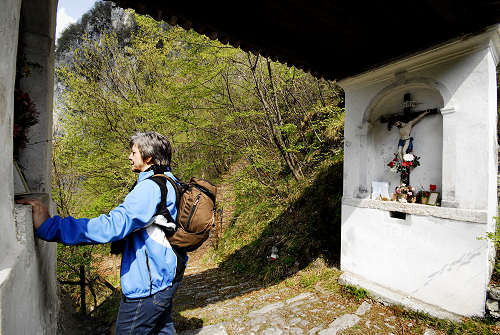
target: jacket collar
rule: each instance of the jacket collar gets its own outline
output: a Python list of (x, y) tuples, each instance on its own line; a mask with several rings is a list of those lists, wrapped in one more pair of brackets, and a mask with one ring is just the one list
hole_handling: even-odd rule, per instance
[[(151, 167), (147, 170), (139, 173), (138, 177), (137, 182), (140, 182), (154, 175), (154, 171)], [(167, 166), (165, 173), (169, 173), (170, 172), (170, 168), (168, 167)]]
[(146, 170), (148, 171), (140, 172), (138, 176), (137, 182), (140, 182), (154, 175), (154, 171), (152, 170)]

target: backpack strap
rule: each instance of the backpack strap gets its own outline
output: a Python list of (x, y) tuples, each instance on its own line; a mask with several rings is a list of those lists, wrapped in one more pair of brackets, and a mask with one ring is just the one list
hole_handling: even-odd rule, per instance
[(178, 182), (184, 190), (184, 186), (183, 183), (179, 181), (177, 182), (173, 179), (170, 177), (166, 175), (163, 175), (172, 185), (175, 191), (176, 195), (176, 208), (178, 209), (179, 207), (181, 195), (181, 193), (183, 193), (184, 192), (179, 189)]
[(213, 193), (203, 186), (196, 183), (195, 182), (194, 187), (195, 187), (200, 191), (202, 192), (210, 198), (214, 204), (215, 207), (216, 202), (215, 195)]
[[(161, 200), (157, 207), (156, 215), (160, 214), (166, 216), (170, 222), (176, 222), (172, 217), (169, 210), (166, 208), (166, 204), (167, 188), (165, 183), (165, 179), (169, 181), (173, 186), (176, 193), (176, 208), (178, 208), (180, 200), (180, 193), (176, 182), (172, 178), (167, 176), (163, 174), (157, 174), (148, 178), (153, 181), (160, 187), (161, 193)], [(181, 250), (173, 245), (172, 248), (176, 256), (177, 261), (176, 268), (176, 274), (174, 278), (172, 284), (182, 280), (186, 265), (186, 252)], [(168, 235), (161, 225), (160, 227), (167, 237)]]
[[(168, 191), (165, 182), (170, 178), (163, 174), (158, 174), (147, 178), (150, 179), (158, 185), (160, 189), (161, 193), (161, 198), (160, 202), (157, 206), (155, 215), (162, 215), (166, 217), (170, 222), (175, 222), (172, 217), (169, 210), (166, 206), (166, 200)], [(174, 189), (176, 193), (176, 209), (178, 206), (179, 200), (178, 191), (175, 185), (175, 181), (174, 183), (170, 182), (174, 185)]]

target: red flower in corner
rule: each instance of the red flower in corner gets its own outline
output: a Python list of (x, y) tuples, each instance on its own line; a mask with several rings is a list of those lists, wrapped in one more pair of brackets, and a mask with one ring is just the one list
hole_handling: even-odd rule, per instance
[(432, 184), (430, 184), (430, 191), (436, 191), (436, 185)]
[(388, 163), (388, 166), (392, 168), (394, 165), (395, 163), (396, 162), (392, 161)]

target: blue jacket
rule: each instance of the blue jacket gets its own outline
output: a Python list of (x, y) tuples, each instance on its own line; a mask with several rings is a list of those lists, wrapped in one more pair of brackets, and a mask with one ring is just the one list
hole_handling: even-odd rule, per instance
[[(39, 227), (36, 233), (39, 237), (47, 241), (61, 242), (67, 245), (73, 245), (85, 243), (106, 243), (122, 239), (126, 236), (131, 235), (126, 240), (121, 265), (121, 286), (123, 294), (129, 298), (138, 298), (148, 296), (171, 286), (176, 274), (177, 258), (163, 232), (158, 226), (151, 223), (157, 207), (161, 199), (161, 192), (159, 186), (153, 181), (146, 178), (153, 176), (153, 170), (139, 173), (137, 185), (133, 189), (125, 198), (124, 202), (110, 212), (109, 214), (90, 219), (85, 218), (77, 219), (70, 217), (63, 218), (59, 216), (55, 216), (48, 219)], [(166, 202), (173, 219), (176, 219), (177, 211), (175, 204), (176, 197), (174, 188), (170, 183), (166, 182), (168, 192)], [(187, 256), (183, 252), (184, 265), (187, 261)], [(171, 172), (165, 173), (176, 180)]]

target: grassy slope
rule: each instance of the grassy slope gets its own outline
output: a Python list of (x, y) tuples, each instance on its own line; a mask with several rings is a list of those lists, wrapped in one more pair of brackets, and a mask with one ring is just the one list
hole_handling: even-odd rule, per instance
[[(278, 189), (285, 189), (281, 196), (265, 195), (257, 196), (253, 195), (236, 202), (233, 219), (221, 240), (219, 249), (215, 252), (216, 258), (224, 268), (272, 282), (283, 278), (289, 274), (305, 267), (317, 257), (322, 256), (328, 264), (338, 265), (340, 258), (340, 222), (342, 187), (343, 160), (339, 157), (323, 163), (316, 173), (306, 180), (299, 182), (284, 179)], [(268, 260), (273, 246), (278, 248), (279, 258), (274, 261)]]

